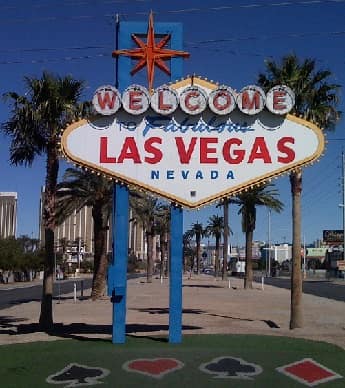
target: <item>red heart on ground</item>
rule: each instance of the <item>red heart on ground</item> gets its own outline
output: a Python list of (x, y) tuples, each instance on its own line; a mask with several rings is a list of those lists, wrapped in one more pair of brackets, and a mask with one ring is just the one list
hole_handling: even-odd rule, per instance
[(138, 359), (129, 361), (123, 365), (123, 368), (129, 372), (135, 372), (150, 376), (156, 378), (160, 378), (167, 374), (175, 371), (182, 368), (184, 364), (178, 360), (171, 358), (157, 358), (153, 359)]

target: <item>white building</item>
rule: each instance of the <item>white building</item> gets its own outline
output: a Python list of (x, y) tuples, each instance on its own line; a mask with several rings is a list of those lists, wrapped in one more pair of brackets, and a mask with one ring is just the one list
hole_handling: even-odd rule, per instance
[[(71, 252), (75, 257), (78, 250), (83, 253), (90, 254), (94, 254), (93, 220), (91, 207), (85, 206), (78, 211), (75, 211), (60, 224), (55, 227), (54, 234), (56, 250), (62, 252), (61, 240), (64, 239), (73, 245), (70, 249)], [(133, 252), (139, 259), (145, 259), (146, 246), (145, 235), (142, 225), (134, 220), (132, 220), (131, 212), (129, 218), (131, 220), (129, 224), (129, 251)], [(44, 186), (41, 191), (39, 225), (39, 238), (42, 247), (45, 243), (45, 236), (43, 222), (43, 212)], [(112, 217), (110, 215), (109, 226), (107, 233), (107, 248), (108, 252), (112, 252)]]
[(17, 221), (17, 192), (0, 192), (0, 238), (16, 237)]

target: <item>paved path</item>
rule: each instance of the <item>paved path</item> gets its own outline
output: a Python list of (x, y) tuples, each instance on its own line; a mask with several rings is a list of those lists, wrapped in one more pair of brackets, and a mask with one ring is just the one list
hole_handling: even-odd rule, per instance
[[(345, 303), (311, 295), (304, 295), (303, 301), (304, 311), (304, 328), (291, 331), (289, 327), (290, 294), (288, 290), (267, 285), (261, 290), (261, 284), (255, 282), (253, 290), (243, 290), (243, 280), (231, 278), (230, 289), (228, 282), (218, 281), (206, 275), (199, 275), (190, 279), (183, 277), (183, 334), (204, 334), (208, 333), (229, 334), (255, 334), (288, 336), (326, 341), (339, 345), (345, 349)], [(154, 279), (153, 284), (147, 284), (144, 279), (129, 279), (128, 284), (127, 321), (127, 333), (136, 336), (168, 335), (169, 288), (168, 281), (164, 280), (162, 284), (159, 279)], [(60, 333), (66, 333), (73, 338), (111, 338), (112, 306), (108, 297), (93, 303), (88, 297), (74, 302), (72, 294), (54, 302), (54, 320)], [(37, 325), (40, 309), (39, 300), (12, 306), (0, 311), (0, 344), (6, 344), (39, 340), (53, 340), (60, 337), (49, 336), (38, 331)]]

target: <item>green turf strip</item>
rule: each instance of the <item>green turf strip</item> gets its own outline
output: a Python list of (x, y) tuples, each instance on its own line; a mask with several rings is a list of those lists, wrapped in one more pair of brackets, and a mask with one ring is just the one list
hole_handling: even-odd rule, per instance
[[(238, 387), (303, 387), (302, 384), (276, 371), (275, 368), (306, 358), (310, 358), (339, 374), (345, 377), (345, 351), (338, 347), (330, 344), (291, 338), (248, 335), (185, 335), (182, 344), (174, 345), (156, 339), (127, 337), (126, 345), (113, 345), (109, 340), (67, 340), (48, 342), (40, 342), (0, 346), (0, 388), (13, 388), (66, 387), (69, 383), (53, 385), (47, 383), (45, 378), (58, 372), (72, 362), (90, 367), (101, 367), (110, 371), (109, 375), (99, 380), (103, 384), (94, 386), (117, 388), (134, 387)], [(250, 380), (223, 378), (216, 378), (199, 370), (200, 365), (220, 356), (229, 356), (243, 359), (247, 362), (260, 365), (263, 372)], [(184, 367), (159, 379), (123, 370), (122, 365), (128, 361), (141, 358), (175, 358), (183, 363)], [(322, 387), (345, 387), (345, 378), (321, 384)]]

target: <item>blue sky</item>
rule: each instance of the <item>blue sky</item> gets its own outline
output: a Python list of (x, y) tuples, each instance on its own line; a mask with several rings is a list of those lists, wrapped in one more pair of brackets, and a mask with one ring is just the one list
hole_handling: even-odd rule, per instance
[[(192, 56), (184, 62), (184, 76), (193, 73), (230, 86), (237, 89), (256, 82), (258, 73), (264, 71), (264, 58), (280, 59), (284, 54), (295, 53), (301, 58), (311, 57), (316, 59), (318, 68), (332, 70), (333, 76), (332, 81), (342, 85), (339, 110), (345, 111), (343, 94), (345, 55), (345, 0), (293, 1), (248, 0), (234, 1), (219, 0), (199, 1), (119, 0), (65, 0), (11, 1), (7, 0), (0, 3), (0, 69), (1, 75), (0, 94), (10, 91), (25, 93), (23, 86), (23, 76), (40, 76), (44, 70), (85, 80), (87, 84), (84, 99), (90, 99), (98, 86), (114, 82), (114, 60), (110, 57), (114, 47), (114, 15), (118, 13), (121, 21), (147, 21), (150, 10), (154, 12), (156, 22), (182, 22), (184, 30), (184, 48)], [(303, 235), (308, 243), (322, 237), (322, 229), (342, 229), (342, 211), (338, 205), (342, 202), (341, 185), (341, 153), (345, 144), (344, 119), (337, 124), (336, 131), (327, 135), (328, 142), (325, 154), (316, 165), (305, 168), (303, 178)], [(40, 189), (44, 183), (45, 171), (45, 158), (38, 158), (31, 168), (9, 166), (9, 140), (0, 134), (0, 191), (18, 191), (18, 235), (25, 234), (37, 236)], [(280, 214), (271, 216), (271, 233), (273, 242), (291, 241), (291, 198), (288, 177), (282, 177), (275, 181), (286, 209)], [(211, 205), (198, 211), (185, 211), (185, 229), (198, 220), (206, 225), (209, 216), (220, 211)], [(263, 241), (267, 240), (268, 218), (266, 209), (260, 209), (257, 215), (257, 226), (254, 237)], [(233, 244), (244, 242), (237, 208), (232, 207), (230, 217)], [(9, 113), (8, 105), (1, 100), (0, 107), (0, 122), (6, 121)], [(144, 70), (137, 78), (136, 82), (147, 83)], [(61, 162), (61, 175), (68, 164)]]

